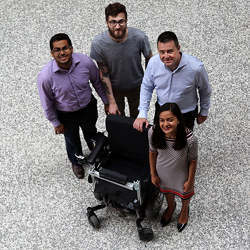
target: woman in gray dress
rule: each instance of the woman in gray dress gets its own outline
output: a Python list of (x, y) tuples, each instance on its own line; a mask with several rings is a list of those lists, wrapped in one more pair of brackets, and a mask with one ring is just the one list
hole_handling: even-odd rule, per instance
[(177, 228), (180, 233), (183, 230), (187, 224), (189, 215), (189, 207), (190, 199), (194, 193), (194, 186), (195, 172), (197, 163), (198, 145), (197, 139), (189, 129), (185, 128), (181, 112), (177, 104), (173, 103), (166, 103), (160, 107), (155, 125), (149, 131), (149, 142), (150, 148), (149, 153), (151, 177), (151, 181), (155, 186), (159, 187), (161, 192), (165, 194), (168, 206), (161, 218), (161, 225), (166, 226), (171, 220), (174, 211), (176, 207), (175, 195), (179, 196), (182, 200), (182, 208), (178, 219)]

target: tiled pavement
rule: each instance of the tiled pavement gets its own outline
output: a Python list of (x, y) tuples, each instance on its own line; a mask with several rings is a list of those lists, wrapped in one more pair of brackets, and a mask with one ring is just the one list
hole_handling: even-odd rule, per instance
[[(248, 215), (249, 183), (249, 153), (247, 145), (248, 133), (247, 104), (248, 62), (248, 24), (247, 1), (197, 0), (177, 0), (121, 1), (127, 6), (128, 16), (128, 25), (139, 28), (147, 33), (155, 55), (156, 41), (158, 35), (165, 30), (174, 30), (178, 36), (183, 51), (198, 57), (205, 63), (213, 89), (211, 111), (205, 124), (194, 127), (199, 140), (199, 163), (196, 180), (196, 194), (191, 203), (190, 220), (187, 228), (181, 233), (177, 232), (176, 221), (180, 207), (179, 203), (172, 223), (163, 230), (157, 221), (150, 221), (156, 237), (151, 243), (139, 242), (133, 217), (122, 218), (112, 209), (99, 211), (103, 219), (102, 226), (98, 231), (91, 228), (85, 215), (87, 206), (96, 204), (91, 187), (85, 179), (80, 181), (74, 177), (65, 153), (64, 140), (62, 136), (55, 136), (52, 127), (43, 115), (36, 86), (36, 78), (43, 65), (50, 59), (48, 41), (53, 34), (60, 32), (67, 32), (72, 39), (75, 51), (89, 54), (90, 43), (94, 35), (105, 29), (104, 7), (110, 2), (105, 0), (80, 1), (18, 0), (0, 1), (0, 113), (0, 188), (0, 249), (249, 249), (249, 220)], [(99, 98), (99, 110), (98, 129), (104, 130), (105, 115)], [(150, 116), (152, 120), (154, 106), (152, 101)]]

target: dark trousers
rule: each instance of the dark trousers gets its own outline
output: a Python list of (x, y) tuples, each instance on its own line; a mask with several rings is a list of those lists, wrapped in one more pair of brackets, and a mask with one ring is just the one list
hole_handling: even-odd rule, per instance
[(113, 89), (113, 94), (119, 110), (120, 111), (122, 116), (125, 116), (125, 96), (127, 99), (129, 108), (130, 116), (131, 117), (136, 119), (139, 112), (138, 108), (139, 104), (140, 94), (140, 87), (138, 87), (136, 88), (131, 90), (125, 91), (121, 91), (114, 88)]
[(74, 154), (82, 155), (82, 149), (79, 131), (80, 126), (81, 127), (83, 134), (85, 140), (89, 149), (92, 150), (93, 148), (93, 140), (95, 137), (97, 132), (96, 125), (97, 117), (98, 119), (97, 103), (96, 99), (92, 96), (91, 100), (88, 105), (84, 108), (80, 110), (73, 112), (69, 112), (57, 111), (59, 121), (64, 125), (65, 129), (64, 135), (65, 139), (66, 148), (68, 157), (72, 164), (79, 164)]
[[(198, 113), (198, 105), (195, 110), (185, 113), (182, 114), (185, 126), (190, 129), (193, 130), (195, 118), (197, 117)], [(159, 110), (160, 106), (157, 101), (155, 104), (155, 110), (154, 121), (154, 125), (156, 122), (156, 116)]]

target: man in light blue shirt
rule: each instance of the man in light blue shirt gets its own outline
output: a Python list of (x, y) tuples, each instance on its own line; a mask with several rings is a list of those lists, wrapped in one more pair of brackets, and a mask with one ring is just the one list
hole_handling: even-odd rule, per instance
[[(200, 124), (204, 122), (207, 118), (210, 105), (211, 87), (208, 80), (208, 76), (203, 64), (203, 63), (194, 57), (180, 52), (180, 47), (176, 35), (170, 31), (166, 31), (159, 36), (157, 41), (158, 51), (160, 53), (151, 58), (146, 69), (141, 87), (140, 96), (139, 114), (133, 125), (137, 130), (142, 131), (143, 125), (145, 122), (148, 126), (147, 114), (153, 90), (156, 89), (157, 98), (156, 107), (156, 112), (160, 106), (168, 102), (177, 103), (183, 113), (184, 121), (187, 127), (193, 129), (195, 117), (197, 119), (197, 123)], [(200, 105), (199, 114), (198, 111), (198, 101)]]

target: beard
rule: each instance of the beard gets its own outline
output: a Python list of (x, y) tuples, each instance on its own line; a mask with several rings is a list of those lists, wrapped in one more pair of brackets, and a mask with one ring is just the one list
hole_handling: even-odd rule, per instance
[(125, 37), (126, 33), (126, 29), (124, 26), (124, 29), (122, 29), (118, 30), (119, 33), (117, 35), (117, 31), (113, 31), (109, 28), (109, 30), (108, 28), (109, 32), (110, 36), (116, 39), (121, 39)]

